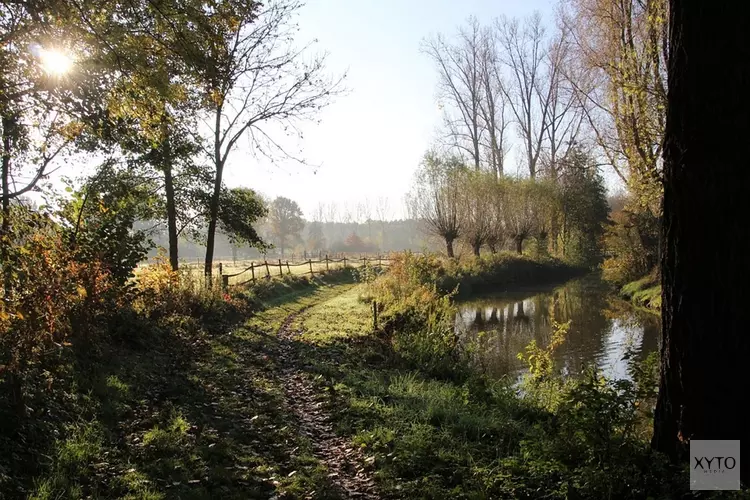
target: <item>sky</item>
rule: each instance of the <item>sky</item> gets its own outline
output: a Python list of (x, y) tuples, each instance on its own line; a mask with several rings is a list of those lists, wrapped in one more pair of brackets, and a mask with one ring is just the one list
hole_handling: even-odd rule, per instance
[(437, 73), (430, 59), (419, 51), (422, 38), (438, 33), (452, 34), (472, 15), (487, 23), (502, 15), (523, 18), (537, 9), (547, 21), (552, 18), (553, 2), (548, 0), (310, 0), (299, 12), (299, 44), (317, 39), (314, 50), (328, 53), (328, 71), (334, 75), (347, 74), (345, 86), (349, 92), (320, 113), (320, 123), (306, 123), (301, 126), (304, 138), (300, 143), (307, 166), (292, 161), (272, 162), (252, 156), (242, 146), (229, 158), (225, 180), (230, 187), (250, 187), (270, 197), (283, 196), (296, 200), (306, 216), (310, 217), (320, 201), (354, 208), (358, 201), (388, 197), (392, 218), (405, 217), (403, 199), (423, 155), (434, 141), (442, 116), (436, 101)]

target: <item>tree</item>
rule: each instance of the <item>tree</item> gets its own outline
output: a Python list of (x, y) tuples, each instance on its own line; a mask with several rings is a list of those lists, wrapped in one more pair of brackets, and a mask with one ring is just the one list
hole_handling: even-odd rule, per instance
[(480, 104), (484, 90), (481, 73), (480, 59), (484, 51), (483, 31), (477, 19), (473, 17), (467, 21), (467, 27), (459, 30), (458, 43), (450, 44), (442, 34), (422, 41), (422, 49), (434, 62), (438, 69), (439, 79), (439, 95), (446, 108), (445, 119), (452, 145), (462, 152), (467, 153), (475, 168), (479, 170), (482, 156), (480, 148), (484, 131), (480, 109)]
[(602, 239), (605, 233), (605, 228), (610, 210), (608, 204), (604, 182), (596, 167), (594, 160), (577, 146), (567, 156), (561, 163), (561, 173), (558, 180), (560, 193), (560, 216), (561, 220), (559, 235), (553, 234), (553, 238), (559, 236), (562, 246), (562, 254), (574, 263), (584, 265), (598, 265), (602, 258)]
[(504, 62), (510, 71), (510, 83), (503, 88), (522, 140), (530, 177), (535, 177), (548, 125), (550, 102), (555, 79), (553, 74), (546, 79), (544, 64), (547, 59), (546, 40), (540, 14), (536, 12), (524, 21), (523, 25), (516, 19), (503, 18), (495, 22)]
[(326, 239), (323, 232), (323, 227), (321, 221), (314, 221), (309, 224), (308, 228), (308, 232), (307, 247), (312, 251), (325, 249), (326, 245)]
[[(2, 203), (0, 234), (0, 264), (3, 268), (6, 294), (9, 290), (11, 264), (8, 249), (11, 243), (11, 202), (36, 189), (39, 183), (60, 166), (60, 157), (68, 151), (82, 130), (82, 124), (70, 112), (70, 103), (78, 100), (79, 90), (87, 84), (87, 72), (81, 62), (73, 69), (73, 56), (65, 45), (53, 45), (50, 40), (63, 40), (56, 18), (66, 20), (64, 13), (56, 14), (55, 2), (5, 2), (0, 7), (0, 199)], [(41, 46), (39, 40), (50, 42)]]
[(506, 84), (504, 80), (502, 63), (498, 53), (495, 35), (490, 28), (485, 28), (481, 41), (482, 45), (479, 60), (482, 91), (482, 98), (480, 102), (480, 112), (486, 132), (486, 141), (484, 145), (486, 152), (487, 162), (497, 178), (501, 177), (504, 172), (504, 162), (507, 148), (506, 131), (508, 123), (506, 110), (507, 106), (507, 100), (504, 88)]
[(263, 250), (267, 246), (257, 232), (255, 226), (256, 222), (268, 215), (269, 211), (261, 197), (256, 194), (252, 189), (242, 188), (234, 188), (223, 191), (218, 218), (221, 231), (228, 236), (232, 246), (248, 245)]
[(415, 176), (415, 184), (407, 199), (408, 205), (413, 217), (419, 220), (429, 233), (442, 238), (445, 242), (448, 257), (454, 257), (453, 243), (461, 235), (464, 225), (461, 215), (461, 190), (459, 179), (465, 168), (460, 159), (455, 157), (441, 158), (433, 152), (428, 152)]
[[(619, 227), (612, 228), (616, 234), (634, 236), (637, 248), (626, 245), (618, 245), (610, 250), (610, 267), (623, 269), (618, 275), (641, 275), (651, 271), (659, 260), (658, 236), (662, 212), (662, 153), (667, 95), (667, 55), (669, 48), (667, 33), (668, 0), (566, 0), (561, 20), (571, 32), (572, 54), (566, 79), (575, 91), (583, 113), (585, 124), (603, 162), (611, 167), (627, 186), (630, 194), (625, 212), (617, 217)], [(630, 262), (645, 262), (644, 268), (626, 269)], [(620, 238), (613, 239), (620, 242), (627, 241)]]
[(304, 227), (304, 222), (301, 209), (294, 201), (284, 197), (277, 197), (270, 206), (269, 213), (270, 227), (276, 243), (279, 246), (282, 257), (288, 243), (299, 238), (299, 234)]
[(464, 172), (458, 181), (460, 185), (461, 199), (461, 218), (464, 222), (463, 239), (470, 245), (475, 256), (479, 256), (481, 247), (488, 241), (492, 232), (492, 212), (489, 208), (492, 204), (493, 186), (496, 182), (494, 174), (486, 174), (482, 172)]
[(561, 19), (574, 42), (570, 47), (574, 64), (568, 67), (567, 80), (576, 92), (586, 122), (603, 157), (636, 196), (638, 206), (648, 208), (655, 213), (660, 212), (662, 151), (667, 95), (667, 0), (568, 0)]
[[(715, 4), (698, 1), (672, 1), (670, 5), (669, 38), (669, 86), (664, 159), (664, 208), (662, 278), (662, 317), (661, 380), (654, 424), (653, 447), (675, 458), (686, 459), (689, 440), (716, 439), (750, 441), (749, 415), (744, 396), (750, 391), (750, 379), (747, 375), (747, 361), (750, 356), (750, 343), (744, 311), (750, 298), (747, 282), (750, 266), (746, 251), (750, 230), (744, 216), (750, 209), (747, 187), (750, 183), (750, 170), (746, 153), (735, 145), (744, 143), (750, 131), (750, 94), (746, 91), (750, 77), (750, 60), (745, 56), (750, 40), (750, 6), (744, 2)], [(742, 482), (750, 482), (750, 462), (740, 464)]]
[(339, 90), (341, 79), (334, 80), (325, 75), (325, 55), (306, 60), (306, 47), (298, 48), (293, 45), (295, 26), (292, 19), (302, 6), (295, 0), (271, 0), (263, 4), (248, 0), (224, 1), (216, 15), (194, 28), (197, 34), (212, 42), (204, 52), (196, 65), (207, 109), (207, 126), (209, 134), (205, 151), (214, 169), (213, 192), (210, 205), (205, 264), (204, 271), (210, 283), (223, 177), (227, 161), (241, 138), (246, 137), (251, 141), (254, 150), (272, 158), (276, 155), (292, 157), (272, 134), (270, 127), (290, 133), (299, 133), (297, 125), (300, 120), (315, 118), (319, 112)]
[(487, 209), (490, 217), (489, 232), (485, 242), (493, 254), (504, 247), (508, 236), (508, 230), (506, 220), (506, 213), (509, 208), (507, 201), (507, 196), (508, 184), (503, 177), (488, 184), (490, 201)]
[(506, 198), (505, 223), (509, 236), (514, 240), (518, 254), (523, 254), (523, 243), (527, 238), (533, 234), (534, 226), (536, 221), (534, 191), (535, 188), (534, 179), (511, 179), (509, 178), (505, 180), (506, 184)]
[(546, 178), (539, 178), (530, 183), (533, 220), (532, 225), (532, 230), (537, 242), (537, 252), (541, 255), (548, 255), (548, 239), (560, 210), (559, 190), (557, 184), (554, 180)]

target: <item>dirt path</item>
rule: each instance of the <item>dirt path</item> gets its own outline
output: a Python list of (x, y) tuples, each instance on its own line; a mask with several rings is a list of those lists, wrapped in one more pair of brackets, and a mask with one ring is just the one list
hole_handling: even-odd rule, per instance
[(281, 342), (280, 358), (284, 367), (281, 371), (287, 405), (299, 421), (301, 432), (311, 440), (316, 457), (325, 464), (329, 472), (328, 477), (342, 498), (381, 499), (377, 492), (371, 470), (366, 467), (365, 458), (360, 450), (350, 445), (347, 439), (335, 435), (326, 406), (325, 398), (316, 391), (308, 374), (299, 368), (302, 364), (294, 345), (295, 339), (301, 332), (293, 328), (294, 320), (306, 310), (301, 310), (287, 318), (279, 329), (277, 334)]

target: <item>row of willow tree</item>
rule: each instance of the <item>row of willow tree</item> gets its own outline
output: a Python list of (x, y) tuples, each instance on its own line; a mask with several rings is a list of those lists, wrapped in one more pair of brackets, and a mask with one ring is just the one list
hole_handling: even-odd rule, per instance
[(428, 232), (444, 240), (448, 256), (454, 257), (454, 243), (457, 239), (467, 244), (478, 257), (483, 247), (494, 253), (507, 247), (523, 253), (526, 240), (534, 238), (536, 252), (542, 255), (551, 253), (577, 265), (599, 265), (603, 256), (603, 238), (608, 218), (609, 208), (603, 180), (591, 158), (579, 148), (573, 148), (560, 163), (556, 174), (524, 178), (497, 176), (495, 172), (469, 167), (457, 156), (444, 157), (432, 152), (426, 155), (409, 196), (409, 206), (414, 217), (422, 222)]
[[(228, 189), (224, 182), (226, 167), (240, 143), (249, 145), (249, 152), (275, 159), (288, 156), (282, 138), (299, 134), (299, 121), (315, 117), (341, 89), (342, 77), (332, 77), (325, 72), (325, 56), (310, 53), (310, 46), (296, 44), (296, 16), (302, 4), (295, 0), (271, 0), (263, 3), (247, 0), (171, 0), (155, 2), (123, 1), (44, 0), (32, 2), (3, 2), (0, 6), (0, 131), (2, 218), (0, 240), (6, 292), (13, 283), (23, 212), (31, 206), (23, 200), (33, 193), (41, 193), (45, 200), (34, 199), (37, 213), (41, 207), (63, 228), (70, 248), (81, 245), (81, 235), (92, 230), (91, 243), (113, 241), (92, 249), (92, 253), (117, 262), (120, 249), (128, 240), (139, 254), (145, 235), (132, 232), (134, 220), (158, 221), (168, 228), (170, 265), (178, 267), (178, 239), (192, 233), (205, 242), (205, 273), (210, 279), (217, 230), (245, 244), (262, 245), (252, 223), (268, 213), (261, 198), (251, 189)], [(59, 196), (45, 181), (61, 166), (76, 163), (90, 169), (92, 174), (69, 184), (70, 195)]]
[(545, 20), (538, 12), (522, 19), (501, 16), (495, 20), (470, 18), (452, 34), (438, 33), (425, 39), (421, 49), (433, 61), (438, 78), (437, 96), (444, 118), (436, 146), (449, 155), (459, 155), (470, 166), (503, 176), (511, 149), (529, 178), (558, 177), (576, 148), (584, 148), (599, 165), (611, 169), (628, 192), (625, 208), (612, 215), (614, 225), (608, 229), (606, 272), (618, 281), (627, 281), (651, 271), (658, 264), (663, 170), (662, 151), (667, 104), (668, 0), (559, 0), (552, 16)]

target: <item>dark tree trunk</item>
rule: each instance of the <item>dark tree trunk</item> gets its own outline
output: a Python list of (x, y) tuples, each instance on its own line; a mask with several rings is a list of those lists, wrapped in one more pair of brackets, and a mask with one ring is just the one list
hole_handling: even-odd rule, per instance
[(454, 257), (453, 240), (454, 239), (450, 239), (446, 238), (446, 246), (447, 254), (450, 258)]
[(214, 182), (214, 190), (210, 201), (209, 214), (209, 222), (208, 226), (204, 272), (206, 279), (206, 287), (212, 286), (212, 270), (215, 241), (215, 235), (217, 226), (224, 162), (222, 156), (220, 135), (221, 133), (221, 125), (222, 109), (219, 105), (215, 111), (214, 163), (216, 170)]
[(523, 240), (525, 238), (517, 237), (515, 239), (516, 246), (516, 250), (518, 254), (522, 254)]
[(165, 184), (168, 234), (169, 254), (170, 264), (173, 271), (177, 271), (179, 266), (178, 257), (178, 240), (177, 221), (175, 195), (171, 159), (168, 155), (165, 159), (163, 167)]
[(2, 116), (3, 145), (2, 164), (0, 175), (0, 181), (2, 188), (2, 225), (0, 229), (0, 267), (2, 267), (5, 297), (9, 300), (11, 292), (11, 281), (12, 265), (9, 260), (10, 236), (10, 173), (12, 141), (11, 137), (14, 121), (12, 117)]
[[(662, 375), (654, 425), (653, 447), (677, 459), (684, 459), (690, 439), (726, 439), (750, 443), (750, 413), (745, 399), (750, 392), (747, 364), (750, 357), (750, 338), (745, 310), (750, 301), (748, 244), (750, 240), (750, 226), (743, 214), (750, 213), (750, 167), (746, 150), (742, 146), (750, 135), (750, 2), (707, 2), (703, 0), (670, 0), (669, 94), (665, 138), (665, 177), (662, 258), (662, 285), (663, 289), (661, 365)], [(741, 463), (742, 482), (750, 482), (750, 460)]]
[(481, 244), (474, 243), (473, 245), (472, 243), (472, 250), (474, 255), (478, 257), (480, 256)]

